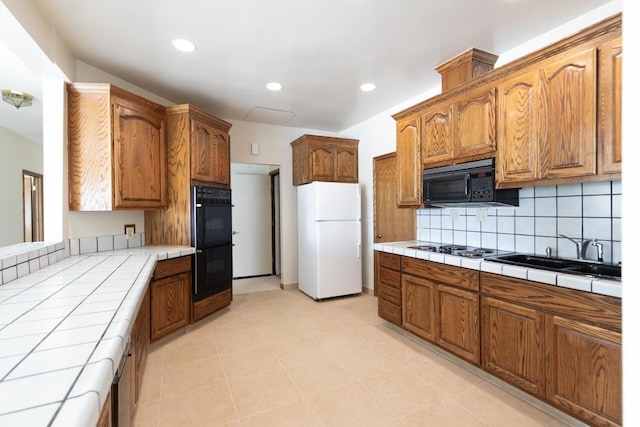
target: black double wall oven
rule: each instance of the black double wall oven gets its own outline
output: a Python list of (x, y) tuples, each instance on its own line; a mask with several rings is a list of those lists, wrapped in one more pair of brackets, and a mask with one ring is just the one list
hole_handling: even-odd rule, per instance
[(232, 217), (231, 190), (199, 186), (192, 186), (191, 200), (192, 210), (191, 226), (192, 230), (192, 245), (195, 249), (193, 283), (192, 289), (193, 301), (198, 301), (231, 288), (232, 278)]

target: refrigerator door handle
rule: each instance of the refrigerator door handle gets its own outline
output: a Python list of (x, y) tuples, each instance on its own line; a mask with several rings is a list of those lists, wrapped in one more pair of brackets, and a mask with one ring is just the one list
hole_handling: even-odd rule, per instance
[(356, 255), (359, 260), (361, 257), (362, 239), (362, 231), (360, 226), (358, 229), (358, 241), (356, 247), (357, 251)]

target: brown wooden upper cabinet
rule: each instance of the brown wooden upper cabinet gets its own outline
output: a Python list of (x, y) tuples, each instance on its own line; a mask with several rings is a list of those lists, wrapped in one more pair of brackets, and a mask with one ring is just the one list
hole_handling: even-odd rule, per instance
[(228, 134), (231, 124), (209, 114), (190, 104), (183, 104), (166, 108), (169, 124), (170, 148), (178, 144), (173, 144), (173, 140), (185, 140), (181, 142), (182, 149), (187, 149), (190, 154), (189, 158), (191, 175), (190, 179), (193, 184), (219, 184), (226, 187), (230, 186), (230, 138)]
[(501, 187), (526, 184), (535, 185), (537, 180), (561, 179), (596, 175), (597, 51), (595, 47), (576, 49), (541, 62), (534, 70), (526, 70), (513, 76), (499, 86), (499, 117), (502, 124), (498, 144), (497, 180)]
[(122, 209), (154, 209), (165, 208), (167, 199), (166, 178), (166, 130), (165, 107), (109, 84), (76, 83), (67, 85), (69, 137), (69, 209), (74, 210), (100, 211)]
[(599, 75), (600, 114), (599, 157), (600, 168), (598, 173), (607, 174), (620, 174), (622, 165), (621, 111), (622, 107), (622, 40), (620, 36), (613, 40), (603, 44), (601, 48)]
[[(393, 115), (397, 122), (398, 206), (420, 207), (422, 177), (417, 171), (419, 167), (429, 168), (496, 156), (496, 184), (499, 189), (620, 179), (622, 158), (621, 153), (621, 72), (622, 68), (621, 15), (616, 15), (573, 35), (494, 70), (488, 65), (481, 67), (485, 74), (469, 74), (455, 85), (443, 84), (446, 92)], [(449, 62), (455, 65), (470, 55), (462, 55)]]
[(293, 155), (293, 185), (300, 185), (316, 181), (358, 183), (358, 140), (312, 135), (305, 134), (291, 143)]
[(416, 114), (397, 121), (396, 126), (396, 146), (397, 168), (397, 203), (399, 207), (419, 207), (422, 203), (422, 170), (420, 130), (420, 125), (421, 119), (419, 114)]
[(469, 161), (493, 156), (496, 149), (496, 91), (494, 87), (485, 86), (464, 93), (452, 99), (447, 99), (427, 109), (422, 115), (422, 163), (425, 168)]

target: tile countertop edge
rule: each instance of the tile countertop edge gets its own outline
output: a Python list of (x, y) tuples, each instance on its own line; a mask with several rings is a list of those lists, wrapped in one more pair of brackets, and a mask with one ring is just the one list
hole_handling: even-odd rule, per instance
[[(104, 257), (129, 255), (134, 256), (147, 256), (146, 260), (142, 261), (142, 266), (136, 271), (137, 275), (130, 287), (129, 291), (123, 299), (92, 355), (83, 367), (74, 384), (68, 392), (67, 397), (60, 405), (60, 409), (54, 413), (52, 421), (55, 426), (59, 424), (57, 418), (61, 417), (60, 421), (68, 419), (71, 407), (66, 410), (67, 403), (72, 406), (85, 396), (97, 394), (95, 402), (100, 407), (85, 411), (81, 415), (74, 411), (73, 422), (79, 422), (83, 425), (94, 425), (98, 422), (99, 413), (110, 391), (115, 372), (120, 363), (130, 336), (135, 318), (152, 278), (153, 272), (158, 261), (194, 254), (195, 248), (184, 246), (143, 246), (134, 248), (122, 249), (91, 253), (82, 255)], [(18, 411), (25, 417), (37, 416), (39, 408), (31, 408)], [(101, 365), (100, 369), (89, 369)]]
[[(454, 258), (461, 258), (461, 264), (454, 263), (451, 256), (430, 256), (443, 254), (429, 253), (429, 257), (420, 256), (421, 251), (405, 250), (410, 246), (414, 246), (427, 243), (425, 242), (413, 240), (405, 241), (378, 243), (373, 243), (373, 250), (416, 258), (454, 265), (460, 265), (464, 268), (469, 268), (532, 281), (548, 285), (580, 290), (586, 292), (599, 294), (618, 298), (622, 298), (622, 282), (603, 279), (592, 279), (587, 277), (562, 275), (558, 280), (559, 274), (545, 270), (520, 267), (516, 268), (510, 267), (505, 269), (503, 264), (487, 260), (459, 257)], [(478, 262), (477, 266), (469, 262), (463, 260), (474, 260)], [(536, 280), (536, 278), (544, 278), (544, 280)]]
[[(122, 344), (121, 350), (113, 354), (106, 354), (99, 358), (93, 359), (85, 366), (109, 359), (112, 363), (112, 374), (110, 378), (107, 371), (99, 378), (94, 378), (90, 381), (83, 383), (82, 373), (75, 385), (71, 390), (68, 398), (62, 404), (60, 413), (65, 414), (65, 404), (74, 402), (75, 398), (94, 392), (98, 393), (99, 405), (98, 412), (89, 411), (85, 414), (91, 419), (87, 419), (87, 425), (93, 425), (97, 424), (100, 412), (110, 392), (113, 380), (127, 345), (130, 341), (130, 337), (134, 322), (152, 278), (156, 264), (160, 261), (195, 254), (195, 248), (189, 247), (165, 246), (142, 246), (144, 247), (131, 248), (97, 253), (94, 255), (150, 255), (142, 268), (128, 295), (123, 300), (110, 325), (105, 332), (105, 337), (113, 338), (120, 337)], [(99, 380), (97, 387), (93, 385)]]

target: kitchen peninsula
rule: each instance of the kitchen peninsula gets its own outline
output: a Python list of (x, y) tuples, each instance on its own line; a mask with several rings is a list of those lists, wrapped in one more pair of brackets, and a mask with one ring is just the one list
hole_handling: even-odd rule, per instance
[(104, 238), (69, 239), (56, 244), (36, 244), (14, 245), (11, 255), (5, 250), (0, 255), (3, 283), (0, 287), (0, 395), (12, 397), (0, 401), (0, 425), (59, 426), (82, 425), (97, 425), (103, 406), (110, 410), (110, 392), (115, 375), (123, 357), (133, 352), (136, 318), (144, 300), (148, 305), (148, 288), (157, 262), (192, 255), (195, 249), (183, 246), (136, 246), (127, 248), (126, 239), (122, 250), (112, 244), (104, 251)]

